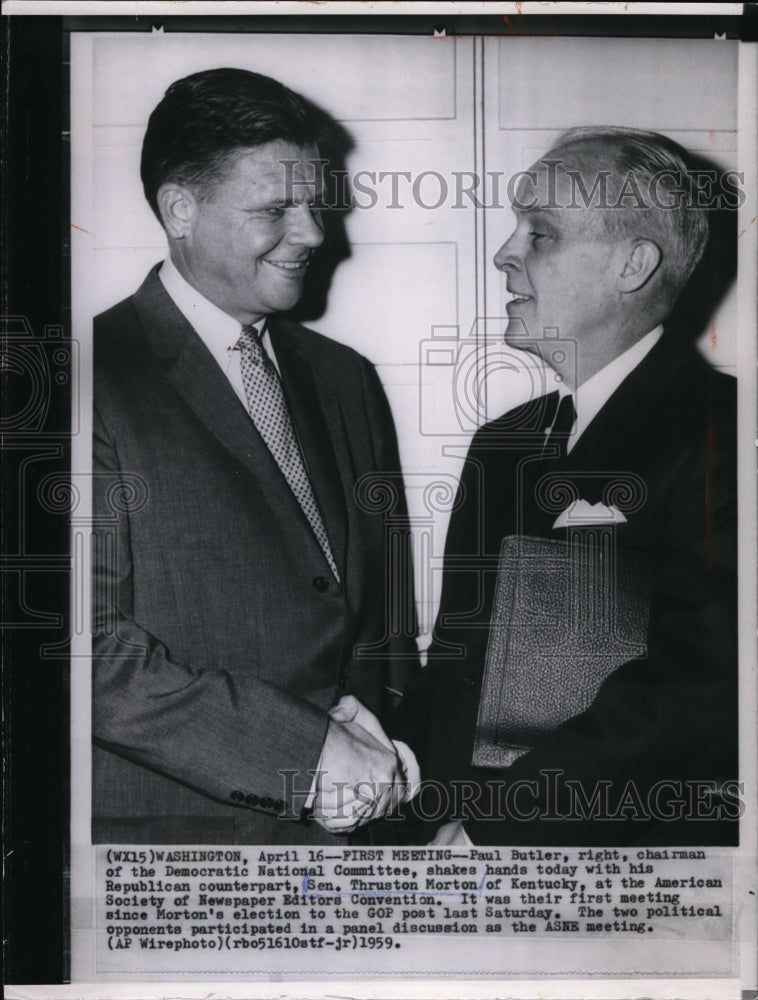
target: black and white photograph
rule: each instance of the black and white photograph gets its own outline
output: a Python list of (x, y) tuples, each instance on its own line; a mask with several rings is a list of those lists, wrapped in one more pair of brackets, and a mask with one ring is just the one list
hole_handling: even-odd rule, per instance
[[(66, 229), (61, 314), (43, 317), (5, 290), (5, 377), (66, 386), (66, 401), (8, 411), (4, 466), (44, 544), (66, 540), (50, 566), (66, 584), (67, 615), (12, 581), (32, 547), (23, 536), (4, 582), (4, 602), (41, 668), (56, 671), (69, 739), (60, 746), (62, 863), (66, 986), (10, 985), (11, 997), (293, 996), (738, 997), (756, 988), (755, 638), (756, 58), (737, 5), (673, 5), (665, 17), (634, 4), (392, 5), (239, 5), (167, 5), (61, 17), (61, 225)], [(70, 408), (65, 447), (44, 417)], [(17, 688), (31, 700), (37, 673)]]

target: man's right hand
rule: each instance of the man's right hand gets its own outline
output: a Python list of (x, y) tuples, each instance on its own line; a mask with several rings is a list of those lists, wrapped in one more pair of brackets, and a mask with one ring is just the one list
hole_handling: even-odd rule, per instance
[(402, 763), (391, 740), (385, 734), (375, 716), (351, 696), (346, 696), (332, 711), (322, 754), (313, 815), (317, 822), (332, 833), (349, 833), (362, 824), (394, 811), (405, 798), (406, 778)]

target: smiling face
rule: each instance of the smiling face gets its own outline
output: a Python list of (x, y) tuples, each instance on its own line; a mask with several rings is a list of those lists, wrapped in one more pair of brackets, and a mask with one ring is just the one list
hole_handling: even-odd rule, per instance
[[(592, 179), (588, 165), (564, 150), (546, 157), (553, 165), (539, 160), (520, 181), (512, 205), (516, 218), (515, 231), (497, 253), (493, 262), (507, 277), (507, 290), (514, 296), (507, 306), (508, 322), (505, 335), (507, 344), (546, 357), (554, 352), (555, 341), (545, 341), (545, 330), (556, 331), (560, 340), (575, 341), (580, 375), (597, 370), (620, 352), (617, 343), (620, 321), (621, 298), (617, 283), (620, 266), (620, 248), (617, 240), (605, 233), (592, 208), (571, 207), (573, 190), (567, 170), (579, 169), (586, 183), (591, 185)], [(564, 162), (557, 169), (554, 163), (558, 158)]]
[[(182, 275), (200, 293), (242, 324), (249, 324), (266, 315), (291, 309), (300, 299), (310, 256), (323, 241), (323, 228), (317, 204), (319, 172), (315, 145), (301, 148), (284, 141), (273, 141), (257, 148), (240, 150), (225, 164), (221, 178), (206, 192), (194, 191), (180, 184), (166, 183), (157, 196), (171, 245), (171, 257)], [(297, 161), (286, 166), (280, 161)]]

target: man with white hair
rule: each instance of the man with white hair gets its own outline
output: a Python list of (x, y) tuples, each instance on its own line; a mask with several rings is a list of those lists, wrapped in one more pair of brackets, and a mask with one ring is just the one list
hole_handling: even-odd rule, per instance
[[(518, 179), (511, 194), (517, 227), (493, 259), (508, 281), (506, 343), (540, 356), (554, 372), (555, 389), (480, 428), (470, 447), (448, 533), (441, 604), (427, 669), (403, 703), (396, 734), (414, 745), (425, 781), (415, 807), (439, 842), (592, 844), (733, 843), (740, 806), (737, 783), (736, 464), (735, 381), (711, 368), (692, 345), (666, 326), (676, 301), (702, 255), (708, 238), (708, 218), (684, 149), (656, 133), (610, 127), (573, 129)], [(650, 589), (640, 642), (588, 682), (597, 662), (590, 647), (575, 655), (578, 620), (596, 612), (587, 605), (619, 600), (608, 620), (614, 629), (626, 611), (620, 565), (625, 558), (650, 567), (645, 578)], [(552, 587), (544, 563), (524, 563), (525, 557), (568, 544), (578, 546), (606, 576), (569, 580), (567, 604), (551, 615), (539, 580)], [(562, 650), (548, 627), (566, 625)], [(592, 544), (610, 539), (608, 553), (592, 556)]]

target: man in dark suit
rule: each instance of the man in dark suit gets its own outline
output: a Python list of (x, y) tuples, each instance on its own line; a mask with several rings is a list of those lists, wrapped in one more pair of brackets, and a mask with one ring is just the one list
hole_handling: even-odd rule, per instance
[[(481, 428), (471, 443), (448, 533), (441, 607), (426, 669), (401, 706), (396, 732), (410, 741), (419, 758), (424, 786), (415, 808), (428, 821), (438, 843), (530, 844), (733, 843), (740, 806), (737, 776), (736, 423), (734, 380), (713, 370), (695, 349), (664, 327), (678, 296), (704, 251), (709, 224), (682, 149), (662, 136), (630, 129), (572, 129), (522, 177), (512, 194), (517, 229), (494, 257), (511, 293), (505, 342), (541, 357), (550, 367), (553, 390)], [(557, 685), (533, 680), (528, 663), (517, 690), (486, 691), (509, 710), (511, 700), (523, 707), (524, 723), (514, 727), (516, 749), (499, 747), (502, 759), (492, 766), (478, 752), (482, 733), (477, 730), (500, 555), (504, 538), (576, 540), (583, 527), (609, 527), (613, 554), (646, 561), (653, 587), (643, 655), (634, 651), (599, 686), (582, 711), (566, 713), (561, 704), (579, 681), (570, 658)], [(584, 594), (602, 606), (616, 580), (600, 579)], [(493, 622), (501, 630), (523, 622)]]
[[(400, 801), (406, 775), (399, 749), (366, 712), (362, 727), (351, 712), (328, 714), (341, 696), (352, 695), (382, 718), (416, 665), (412, 622), (390, 629), (384, 593), (391, 575), (384, 517), (361, 499), (360, 481), (386, 473), (397, 493), (398, 453), (390, 411), (374, 368), (359, 354), (281, 316), (299, 301), (311, 256), (322, 242), (317, 144), (330, 124), (309, 102), (267, 77), (224, 68), (196, 74), (172, 85), (151, 116), (143, 145), (141, 172), (146, 196), (167, 235), (170, 256), (150, 272), (139, 291), (95, 320), (94, 535), (93, 840), (116, 842), (326, 842)], [(372, 794), (361, 795), (358, 781), (374, 782)]]

